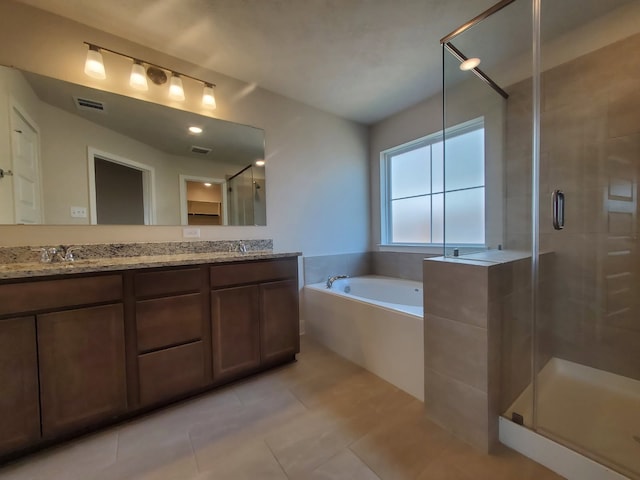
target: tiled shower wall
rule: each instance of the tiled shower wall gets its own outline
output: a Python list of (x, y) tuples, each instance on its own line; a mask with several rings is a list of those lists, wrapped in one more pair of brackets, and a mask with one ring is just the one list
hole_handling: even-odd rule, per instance
[[(544, 72), (542, 79), (542, 102), (540, 212), (541, 250), (554, 252), (552, 265), (553, 295), (539, 306), (544, 313), (538, 326), (549, 329), (549, 334), (540, 345), (551, 355), (640, 380), (640, 267), (638, 253), (638, 178), (640, 171), (640, 35), (636, 35)], [(530, 249), (531, 151), (531, 79), (508, 88), (506, 162), (506, 218), (507, 246), (511, 249)], [(565, 229), (558, 232), (552, 228), (550, 197), (555, 188), (566, 194)]]

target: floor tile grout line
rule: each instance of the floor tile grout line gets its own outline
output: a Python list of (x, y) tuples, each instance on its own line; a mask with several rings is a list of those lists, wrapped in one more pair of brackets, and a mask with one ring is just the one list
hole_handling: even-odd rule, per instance
[(121, 429), (119, 428), (116, 433), (117, 433), (116, 441), (116, 445), (115, 460), (113, 463), (115, 464), (119, 461), (120, 451), (120, 443)]
[(351, 445), (350, 444), (347, 448), (350, 452), (364, 464), (377, 478), (381, 480), (381, 478), (371, 465), (370, 465), (354, 451), (351, 447)]
[(192, 454), (194, 458), (196, 466), (196, 469), (198, 473), (203, 473), (203, 471), (200, 466), (193, 442), (190, 431), (187, 431), (187, 438), (188, 438)]
[(280, 468), (287, 479), (289, 479), (290, 478), (283, 466), (275, 454), (266, 440), (266, 438), (262, 438), (262, 441)]

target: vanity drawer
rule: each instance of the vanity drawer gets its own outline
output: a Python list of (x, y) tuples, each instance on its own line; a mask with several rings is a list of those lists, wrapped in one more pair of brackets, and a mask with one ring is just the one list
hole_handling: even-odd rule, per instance
[(204, 359), (204, 348), (202, 340), (188, 344), (138, 356), (140, 395), (141, 405), (150, 405), (170, 398), (177, 397), (206, 386), (206, 379)]
[(198, 293), (140, 301), (136, 302), (136, 321), (138, 352), (148, 351), (201, 339), (203, 327), (203, 314), (202, 295)]
[(248, 263), (242, 263), (228, 264), (210, 267), (210, 280), (212, 288), (217, 288), (245, 284), (258, 283), (276, 280), (295, 278), (297, 277), (298, 262), (297, 257), (280, 260), (257, 261)]
[(160, 296), (165, 295), (198, 291), (201, 289), (202, 279), (200, 268), (186, 268), (160, 271), (136, 273), (134, 281), (134, 291), (136, 297)]
[(6, 284), (0, 285), (0, 315), (56, 309), (57, 308), (108, 302), (120, 301), (123, 296), (122, 275), (107, 275), (102, 276), (36, 281), (25, 283)]

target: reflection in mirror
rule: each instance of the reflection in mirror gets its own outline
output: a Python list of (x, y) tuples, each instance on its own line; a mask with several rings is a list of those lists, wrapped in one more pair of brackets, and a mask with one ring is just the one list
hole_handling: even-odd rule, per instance
[(228, 197), (229, 224), (234, 225), (257, 224), (266, 223), (266, 218), (263, 217), (265, 211), (258, 206), (264, 204), (264, 179), (257, 178), (254, 174), (254, 170), (253, 165), (249, 165), (228, 179), (227, 185)]
[[(263, 130), (207, 117), (6, 67), (0, 66), (0, 165), (6, 176), (0, 179), (0, 224), (209, 225), (266, 225), (266, 215)], [(242, 187), (234, 178), (243, 177)]]

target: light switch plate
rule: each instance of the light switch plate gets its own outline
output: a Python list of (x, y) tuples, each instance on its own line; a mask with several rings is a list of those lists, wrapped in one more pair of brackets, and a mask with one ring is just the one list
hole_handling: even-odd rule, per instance
[(87, 207), (71, 206), (70, 209), (70, 213), (71, 217), (76, 218), (87, 218)]
[(183, 228), (183, 238), (200, 238), (200, 229), (198, 228)]

